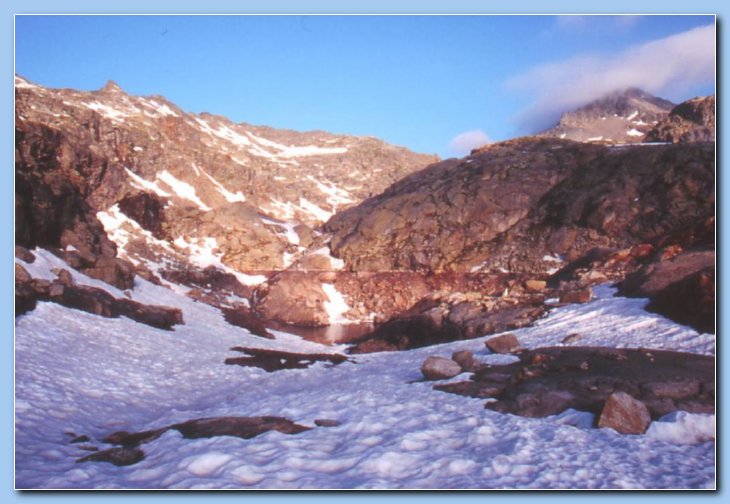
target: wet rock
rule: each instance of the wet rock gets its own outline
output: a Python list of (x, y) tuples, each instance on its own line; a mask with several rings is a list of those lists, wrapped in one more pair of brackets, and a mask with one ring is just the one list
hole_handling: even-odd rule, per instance
[(443, 357), (433, 356), (429, 356), (424, 362), (421, 367), (421, 371), (424, 377), (428, 380), (436, 380), (449, 379), (463, 372), (460, 365), (452, 360)]
[(602, 428), (607, 427), (612, 428), (618, 432), (624, 434), (643, 434), (648, 427), (651, 421), (651, 417), (646, 405), (626, 393), (618, 391), (611, 394), (607, 399), (598, 421), (598, 427)]
[(491, 352), (503, 354), (516, 352), (520, 350), (521, 348), (520, 342), (514, 334), (509, 333), (489, 338), (485, 343), (485, 345)]
[(107, 462), (119, 466), (125, 466), (132, 465), (141, 461), (146, 457), (144, 453), (140, 448), (124, 447), (117, 447), (93, 453), (77, 460), (76, 463), (91, 462)]
[(257, 367), (263, 369), (268, 372), (272, 372), (287, 369), (303, 369), (308, 367), (317, 362), (324, 362), (330, 365), (337, 365), (347, 361), (347, 357), (340, 354), (306, 354), (296, 353), (278, 350), (255, 348), (241, 347), (234, 347), (230, 350), (248, 354), (244, 357), (233, 357), (225, 359), (225, 364), (230, 365), (238, 365), (246, 367)]

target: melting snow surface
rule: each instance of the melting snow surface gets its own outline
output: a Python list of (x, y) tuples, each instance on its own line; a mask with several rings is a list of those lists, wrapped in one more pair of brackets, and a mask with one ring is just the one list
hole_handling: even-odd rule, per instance
[(627, 135), (637, 137), (642, 136), (645, 134), (639, 131), (634, 128), (633, 128), (627, 131)]
[[(591, 428), (592, 415), (570, 410), (554, 417), (535, 419), (501, 414), (484, 408), (485, 401), (435, 391), (431, 382), (421, 382), (420, 364), (430, 355), (450, 356), (454, 350), (470, 349), (483, 362), (497, 364), (506, 357), (488, 353), (482, 338), (401, 352), (366, 354), (332, 368), (320, 363), (309, 368), (268, 373), (260, 369), (223, 365), (234, 344), (300, 352), (336, 352), (344, 347), (326, 347), (277, 331), (275, 340), (262, 339), (225, 322), (220, 311), (138, 278), (131, 296), (141, 302), (182, 308), (185, 324), (166, 332), (122, 318), (110, 319), (44, 302), (15, 321), (15, 480), (17, 488), (209, 489), (285, 488), (485, 488), (489, 489), (596, 488), (715, 488), (715, 416), (680, 413), (653, 423), (644, 436), (621, 435), (610, 429)], [(513, 331), (527, 348), (559, 344), (566, 333), (581, 331), (581, 344), (672, 349), (714, 355), (715, 335), (701, 334), (643, 310), (646, 300), (613, 298), (614, 289), (601, 288), (591, 303), (557, 308), (533, 327)], [(110, 447), (99, 440), (113, 431), (141, 431), (202, 417), (278, 415), (315, 428), (293, 436), (272, 432), (248, 440), (225, 436), (187, 441), (176, 430), (142, 446), (147, 458), (128, 467), (75, 460), (89, 454), (79, 446)], [(33, 265), (21, 262), (35, 276), (52, 278), (51, 263), (41, 254)], [(342, 424), (332, 428), (313, 427), (315, 418), (336, 419)], [(88, 443), (70, 444), (73, 434), (90, 436)], [(74, 272), (77, 281), (98, 285), (102, 283)], [(122, 294), (112, 287), (106, 289), (117, 296)]]

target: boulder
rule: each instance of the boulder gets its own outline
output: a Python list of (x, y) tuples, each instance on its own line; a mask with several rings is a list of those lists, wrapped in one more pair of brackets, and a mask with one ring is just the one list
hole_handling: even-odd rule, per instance
[(592, 296), (592, 290), (589, 286), (588, 288), (572, 291), (561, 293), (559, 300), (560, 303), (564, 303), (568, 304), (575, 303), (581, 304), (582, 303), (586, 303), (590, 301)]
[(463, 371), (468, 372), (473, 372), (479, 369), (483, 364), (475, 358), (473, 353), (467, 350), (461, 350), (453, 353), (451, 359), (459, 365)]
[(651, 296), (646, 308), (647, 311), (658, 313), (676, 322), (690, 326), (700, 332), (707, 333), (715, 333), (716, 329), (715, 296), (715, 267), (708, 267), (668, 285)]
[(485, 342), (485, 346), (492, 352), (501, 354), (512, 353), (520, 350), (521, 346), (519, 341), (515, 335), (511, 333), (506, 333), (489, 339)]
[(421, 371), (424, 377), (428, 380), (436, 380), (449, 379), (463, 372), (460, 365), (452, 360), (447, 358), (435, 356), (429, 356), (424, 362), (421, 368)]
[(635, 399), (630, 395), (624, 392), (619, 391), (611, 394), (607, 399), (598, 421), (598, 427), (602, 428), (607, 427), (612, 428), (618, 432), (624, 434), (643, 434), (648, 427), (651, 421), (651, 417), (649, 411), (644, 403)]

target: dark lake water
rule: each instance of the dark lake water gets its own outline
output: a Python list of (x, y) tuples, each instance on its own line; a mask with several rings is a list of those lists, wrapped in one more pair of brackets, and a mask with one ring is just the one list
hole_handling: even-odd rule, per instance
[(309, 341), (327, 345), (344, 344), (351, 342), (360, 337), (374, 330), (375, 325), (371, 323), (345, 324), (337, 324), (321, 327), (307, 327), (274, 323), (268, 323), (267, 326), (270, 329), (297, 335)]

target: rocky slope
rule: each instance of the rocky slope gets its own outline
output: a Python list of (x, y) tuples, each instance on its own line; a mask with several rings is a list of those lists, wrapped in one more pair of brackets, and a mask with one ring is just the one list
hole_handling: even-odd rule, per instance
[(615, 92), (581, 107), (574, 111), (564, 113), (556, 126), (540, 135), (545, 136), (580, 141), (614, 143), (633, 143), (642, 142), (647, 132), (660, 121), (664, 119), (674, 106), (671, 102), (651, 95), (639, 89), (630, 88), (622, 91)]
[(16, 75), (16, 243), (29, 247), (57, 247), (64, 256), (89, 272), (115, 269), (104, 276), (127, 288), (134, 273), (130, 265), (116, 256), (132, 261), (140, 272), (151, 278), (213, 265), (234, 275), (243, 283), (254, 283), (262, 279), (240, 273), (285, 269), (317, 236), (316, 228), (335, 212), (355, 204), (438, 158), (414, 153), (373, 138), (336, 135), (318, 131), (303, 133), (235, 123), (217, 115), (187, 113), (161, 97), (132, 97), (112, 82), (95, 92), (43, 88)]
[(657, 239), (675, 230), (714, 215), (714, 145), (710, 143), (624, 147), (612, 147), (549, 139), (524, 138), (486, 147), (461, 160), (449, 160), (435, 164), (393, 185), (385, 192), (333, 217), (325, 227), (332, 234), (331, 250), (351, 270), (408, 270), (430, 272), (449, 270), (466, 272), (494, 271), (543, 273), (554, 267), (559, 257), (575, 259), (594, 247), (624, 247)]
[(714, 96), (698, 97), (687, 101), (674, 108), (667, 117), (660, 121), (646, 136), (646, 141), (653, 142), (670, 142), (674, 143), (704, 141), (715, 141), (715, 111), (716, 105)]
[[(706, 331), (714, 329), (714, 281), (715, 145), (703, 134), (686, 134), (685, 122), (714, 128), (714, 106), (697, 99), (677, 107), (668, 121), (681, 125), (683, 143), (623, 145), (573, 141), (548, 135), (516, 139), (477, 149), (469, 157), (426, 164), (434, 159), (366, 138), (281, 131), (230, 122), (217, 116), (187, 114), (161, 98), (130, 97), (112, 83), (93, 93), (45, 89), (16, 77), (16, 244), (51, 248), (73, 268), (129, 290), (136, 274), (177, 289), (183, 284), (189, 296), (223, 309), (227, 320), (270, 338), (261, 320), (307, 327), (356, 322), (383, 323), (374, 331), (353, 341), (352, 352), (404, 349), (526, 326), (558, 304), (589, 301), (593, 284), (623, 280), (633, 272), (649, 283), (668, 269), (680, 272), (651, 294), (653, 308)], [(564, 123), (580, 128), (613, 110), (625, 122), (657, 122), (669, 104), (632, 89), (566, 115)], [(696, 296), (699, 316), (678, 313), (676, 298)], [(42, 289), (29, 289), (38, 299), (59, 298)], [(645, 295), (644, 291), (624, 287), (626, 295)], [(699, 252), (702, 261), (683, 260)]]

